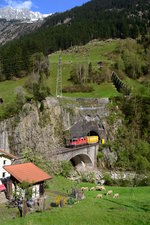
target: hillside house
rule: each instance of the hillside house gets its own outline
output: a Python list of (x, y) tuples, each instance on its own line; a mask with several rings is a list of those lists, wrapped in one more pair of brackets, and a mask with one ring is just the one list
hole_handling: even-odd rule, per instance
[(5, 184), (6, 184), (6, 180), (9, 179), (10, 175), (3, 167), (4, 166), (6, 166), (11, 165), (12, 161), (18, 158), (13, 155), (9, 153), (4, 150), (0, 149), (0, 203), (4, 202), (6, 201), (4, 193), (4, 190), (5, 192), (7, 188)]
[(33, 200), (41, 197), (44, 195), (44, 182), (49, 179), (53, 178), (32, 163), (24, 163), (22, 164), (12, 165), (8, 166), (4, 166), (4, 169), (10, 174), (9, 187), (7, 190), (8, 198), (11, 199), (13, 198), (14, 193), (18, 196), (23, 199), (25, 196), (26, 190), (24, 186), (23, 188), (23, 184), (28, 184), (28, 185), (32, 191), (32, 197), (31, 197)]
[(17, 159), (17, 157), (9, 153), (4, 150), (0, 149), (0, 181), (2, 181), (2, 180), (7, 178), (11, 176), (10, 175), (3, 167), (4, 166), (12, 165), (11, 164), (14, 159)]

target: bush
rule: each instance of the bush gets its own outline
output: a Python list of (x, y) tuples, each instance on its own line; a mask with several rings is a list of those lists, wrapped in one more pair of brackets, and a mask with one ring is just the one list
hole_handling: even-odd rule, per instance
[(132, 180), (118, 179), (112, 179), (109, 174), (105, 174), (104, 176), (105, 184), (111, 186), (117, 186), (126, 187), (133, 186), (134, 185), (134, 181)]
[(109, 174), (105, 174), (104, 176), (105, 184), (111, 186), (113, 185), (113, 181), (110, 176)]
[(134, 183), (136, 186), (150, 186), (150, 176), (145, 177), (144, 179), (140, 180), (140, 181), (136, 179)]
[(71, 163), (71, 162), (64, 161), (62, 162), (61, 163), (61, 171), (60, 175), (64, 176), (65, 177), (69, 177), (71, 173), (72, 169), (73, 171), (73, 167)]
[(40, 83), (33, 83), (33, 95), (35, 100), (37, 101), (41, 101), (45, 99), (49, 94), (50, 96), (50, 88), (47, 86), (43, 84), (42, 86)]
[(76, 200), (76, 199), (72, 197), (68, 199), (67, 202), (68, 205), (72, 205), (75, 204)]
[(87, 174), (82, 172), (81, 175), (81, 181), (84, 182), (95, 183), (95, 174), (91, 172), (92, 173)]
[(95, 183), (95, 175), (92, 171), (88, 176), (88, 182), (93, 183)]
[(97, 160), (100, 160), (104, 157), (101, 151), (99, 151), (97, 155)]
[(94, 91), (94, 90), (91, 86), (87, 85), (75, 85), (73, 86), (67, 86), (63, 88), (63, 93), (74, 93), (79, 92), (88, 93)]
[(113, 180), (113, 184), (115, 185), (116, 183), (118, 186), (125, 187), (133, 186), (134, 182), (133, 180), (129, 180), (119, 179), (117, 180)]
[(82, 182), (88, 182), (88, 178), (86, 174), (85, 173), (81, 173), (81, 178)]

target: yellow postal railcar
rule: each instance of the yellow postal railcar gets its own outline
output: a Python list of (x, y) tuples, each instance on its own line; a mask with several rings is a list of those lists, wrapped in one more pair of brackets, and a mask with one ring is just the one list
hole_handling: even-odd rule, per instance
[(87, 136), (87, 143), (89, 144), (98, 143), (99, 141), (99, 137), (97, 136)]

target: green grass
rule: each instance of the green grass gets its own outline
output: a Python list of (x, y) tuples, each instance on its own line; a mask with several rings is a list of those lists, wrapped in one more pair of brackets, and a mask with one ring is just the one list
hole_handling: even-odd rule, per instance
[[(92, 63), (93, 68), (97, 68), (97, 62), (102, 61), (104, 66), (111, 66), (117, 59), (119, 53), (118, 50), (118, 46), (125, 46), (129, 44), (134, 45), (136, 50), (136, 41), (127, 39), (129, 40), (122, 40), (92, 41), (84, 46), (76, 46), (65, 51), (62, 51), (62, 69), (63, 87), (69, 86), (73, 84), (68, 80), (70, 77), (70, 72), (77, 63), (81, 63), (87, 66), (89, 62), (93, 62)], [(89, 98), (107, 97), (111, 97), (119, 95), (112, 83), (103, 83), (99, 85), (95, 84), (90, 84), (94, 87), (94, 91), (90, 93), (66, 93), (62, 95), (72, 97), (85, 97)], [(14, 101), (15, 95), (14, 96), (15, 89), (19, 86), (23, 86), (27, 78), (23, 78), (15, 81), (10, 81), (0, 82), (0, 95), (4, 100), (4, 104), (6, 104)], [(50, 76), (47, 83), (51, 90), (51, 93), (54, 97), (56, 94), (56, 81), (58, 66), (59, 56), (59, 52), (55, 52), (49, 56), (50, 64)], [(149, 94), (146, 90), (145, 86), (139, 82), (131, 79), (127, 78), (126, 83), (132, 88), (133, 92), (146, 96)], [(0, 110), (1, 112), (1, 105)]]
[[(3, 117), (3, 116), (5, 113), (5, 109), (7, 105), (12, 103), (13, 104), (15, 100), (15, 92), (16, 88), (21, 86), (22, 88), (27, 78), (21, 78), (23, 79), (19, 79), (15, 81), (12, 80), (8, 81), (0, 82), (0, 98), (1, 96), (3, 100), (3, 104), (1, 105), (0, 106), (0, 117), (4, 118)], [(27, 92), (25, 89), (25, 93), (27, 94)]]
[(23, 86), (25, 82), (26, 78), (21, 78), (23, 79), (19, 79), (15, 81), (8, 81), (0, 82), (0, 97), (2, 97), (4, 101), (4, 103), (13, 102), (15, 97), (15, 89), (19, 86)]
[(138, 95), (145, 96), (150, 96), (150, 86), (146, 88), (144, 85), (136, 80), (131, 79), (127, 77), (126, 76), (126, 80), (125, 80), (128, 85), (131, 89), (133, 93)]
[[(97, 62), (102, 61), (104, 65), (110, 65), (113, 61), (111, 57), (112, 53), (114, 52), (117, 47), (119, 41), (117, 40), (113, 40), (108, 42), (100, 41), (91, 42), (84, 46), (77, 47), (73, 47), (73, 48), (62, 52), (61, 54), (62, 62), (62, 73), (63, 87), (68, 86), (72, 84), (68, 79), (70, 78), (70, 72), (75, 65), (79, 63), (81, 63), (87, 66), (90, 61), (94, 67), (97, 68)], [(102, 97), (110, 97), (118, 95), (118, 93), (112, 84), (113, 83), (102, 83), (101, 85), (93, 84), (92, 85), (94, 89), (94, 91), (90, 93), (66, 93), (62, 94), (65, 96), (74, 97), (89, 97), (93, 98)], [(50, 66), (51, 74), (49, 80), (49, 81), (51, 92), (55, 97), (56, 93), (56, 79), (58, 67), (59, 53), (60, 52), (56, 52), (56, 53), (50, 55), (49, 60), (50, 58)]]
[[(91, 192), (85, 192), (86, 199), (72, 206), (67, 206), (64, 208), (52, 208), (49, 210), (42, 213), (34, 213), (29, 215), (24, 218), (19, 218), (11, 220), (3, 216), (0, 221), (0, 225), (9, 225), (7, 224), (16, 225), (21, 225), (19, 224), (28, 225), (150, 225), (150, 203), (149, 199), (150, 187), (139, 187), (135, 188), (129, 187), (106, 187), (107, 191), (108, 190), (112, 189), (114, 193), (119, 192), (120, 196), (117, 200), (110, 197), (103, 196), (103, 199), (96, 199), (96, 197), (99, 192), (95, 191)], [(54, 201), (56, 197), (52, 193), (53, 190), (63, 192), (65, 192), (67, 189), (71, 191), (71, 189), (75, 184), (61, 177), (54, 177), (52, 181), (49, 182), (49, 188), (47, 191), (51, 201)], [(91, 187), (94, 184), (83, 183), (78, 184), (78, 188), (82, 186), (87, 186)], [(9, 218), (13, 215), (9, 214)], [(9, 210), (8, 208), (4, 210)]]

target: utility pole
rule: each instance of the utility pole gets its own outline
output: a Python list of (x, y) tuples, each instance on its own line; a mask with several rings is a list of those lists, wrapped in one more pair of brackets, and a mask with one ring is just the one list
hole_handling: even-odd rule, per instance
[(61, 57), (61, 51), (60, 49), (59, 56), (58, 70), (57, 74), (56, 89), (56, 97), (62, 97), (62, 72)]

